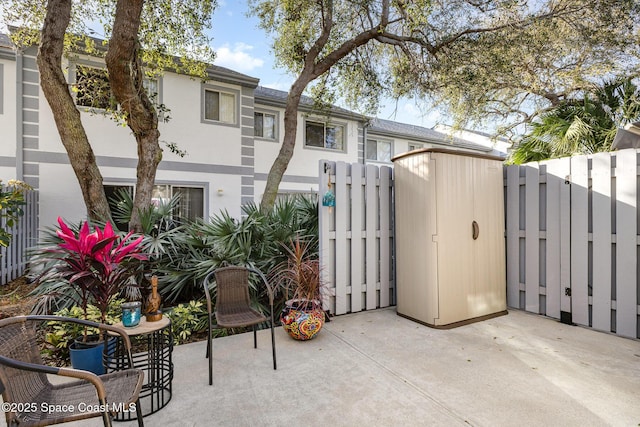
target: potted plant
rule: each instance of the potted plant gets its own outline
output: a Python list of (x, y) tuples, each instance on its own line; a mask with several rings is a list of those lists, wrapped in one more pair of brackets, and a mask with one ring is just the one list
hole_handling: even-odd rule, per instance
[[(132, 238), (132, 232), (123, 237), (115, 233), (109, 222), (103, 228), (97, 227), (92, 231), (87, 221), (82, 224), (77, 235), (61, 218), (57, 218), (60, 229), (55, 233), (63, 241), (56, 246), (47, 250), (48, 258), (55, 262), (55, 266), (40, 277), (45, 281), (56, 280), (66, 283), (73, 291), (85, 319), (87, 319), (87, 310), (90, 303), (97, 307), (100, 313), (100, 322), (106, 323), (109, 305), (129, 283), (130, 277), (136, 273), (137, 263), (133, 260), (145, 260), (146, 256), (141, 253), (139, 246), (143, 237)], [(77, 339), (70, 347), (72, 365), (77, 366), (77, 361), (86, 360), (84, 356), (74, 358), (75, 350), (97, 347), (95, 343), (102, 344), (99, 336), (89, 337), (85, 328), (81, 339)], [(102, 360), (91, 365), (102, 371)], [(101, 358), (102, 350), (93, 350)], [(78, 366), (86, 370), (86, 365)]]
[(316, 336), (324, 324), (325, 316), (322, 306), (320, 267), (320, 262), (318, 258), (311, 255), (309, 242), (296, 237), (295, 241), (291, 241), (291, 247), (285, 246), (287, 253), (287, 259), (276, 268), (274, 276), (276, 282), (284, 291), (286, 300), (280, 319), (284, 329), (288, 332), (291, 337), (298, 340), (309, 340)]

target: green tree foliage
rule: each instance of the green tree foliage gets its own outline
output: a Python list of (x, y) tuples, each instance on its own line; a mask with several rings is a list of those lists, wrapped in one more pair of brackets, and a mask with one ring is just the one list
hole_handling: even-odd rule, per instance
[(315, 97), (328, 102), (342, 97), (349, 106), (369, 114), (376, 114), (381, 96), (411, 96), (431, 99), (461, 119), (486, 120), (488, 115), (503, 117), (507, 122), (531, 120), (529, 110), (555, 104), (575, 93), (591, 78), (619, 68), (621, 58), (631, 59), (630, 46), (637, 31), (635, 10), (640, 6), (634, 0), (561, 0), (526, 1), (522, 0), (453, 0), (442, 2), (427, 0), (378, 1), (324, 0), (311, 2), (304, 0), (251, 0), (250, 4), (261, 25), (273, 38), (273, 51), (280, 66), (284, 66), (297, 77), (290, 89), (284, 116), (285, 127), (283, 145), (269, 173), (261, 208), (268, 211), (275, 200), (278, 186), (292, 156), (296, 138), (298, 106), (301, 94), (311, 85)]
[(593, 85), (578, 98), (564, 101), (544, 113), (528, 126), (528, 131), (511, 154), (510, 161), (517, 164), (579, 154), (589, 154), (597, 152), (610, 151), (617, 129), (631, 122), (640, 120), (640, 90), (630, 77), (626, 77), (605, 82), (601, 85)]
[[(209, 27), (212, 12), (216, 4), (215, 0), (95, 0), (22, 0), (0, 0), (3, 22), (19, 26), (10, 36), (19, 49), (35, 45), (39, 45), (38, 64), (41, 77), (41, 86), (52, 111), (60, 136), (80, 185), (89, 216), (93, 219), (110, 219), (110, 213), (102, 185), (102, 177), (91, 146), (68, 88), (62, 61), (63, 56), (72, 59), (80, 52), (105, 57), (111, 94), (120, 106), (116, 109), (109, 98), (105, 98), (106, 112), (110, 110), (131, 129), (137, 144), (138, 159), (135, 204), (129, 228), (141, 230), (139, 214), (150, 204), (156, 169), (162, 157), (162, 150), (159, 145), (158, 112), (165, 110), (165, 106), (155, 104), (145, 91), (143, 82), (146, 75), (156, 76), (168, 68), (194, 75), (204, 76), (207, 62), (212, 62), (214, 56), (204, 31)], [(100, 46), (88, 35), (98, 35), (107, 47)]]
[[(490, 120), (500, 125), (497, 132), (513, 140), (521, 130), (520, 124), (529, 123), (549, 109), (571, 100), (582, 98), (584, 91), (612, 76), (638, 73), (639, 66), (638, 43), (640, 36), (639, 14), (640, 4), (636, 1), (605, 0), (597, 2), (577, 0), (535, 2), (536, 7), (550, 15), (547, 19), (532, 19), (532, 2), (503, 2), (513, 4), (504, 14), (531, 23), (517, 28), (506, 26), (495, 31), (480, 33), (473, 37), (464, 37), (457, 43), (446, 48), (436, 57), (428, 58), (420, 68), (420, 76), (415, 85), (411, 84), (401, 93), (410, 93), (418, 96), (427, 95), (461, 123), (470, 122), (481, 125)], [(402, 80), (411, 82), (411, 74), (407, 73)]]
[(6, 187), (2, 185), (2, 180), (0, 180), (0, 246), (7, 247), (11, 243), (12, 235), (9, 231), (17, 222), (24, 213), (21, 207), (25, 204), (24, 197), (24, 191), (32, 190), (30, 186), (23, 182), (15, 180), (9, 180)]

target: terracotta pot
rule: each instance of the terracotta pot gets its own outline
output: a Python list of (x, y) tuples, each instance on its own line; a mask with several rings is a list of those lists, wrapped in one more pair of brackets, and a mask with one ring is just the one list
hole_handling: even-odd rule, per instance
[(291, 337), (297, 340), (308, 340), (313, 338), (321, 329), (324, 323), (324, 314), (320, 301), (298, 300), (289, 300), (285, 302), (285, 306), (282, 311), (280, 318), (283, 327)]

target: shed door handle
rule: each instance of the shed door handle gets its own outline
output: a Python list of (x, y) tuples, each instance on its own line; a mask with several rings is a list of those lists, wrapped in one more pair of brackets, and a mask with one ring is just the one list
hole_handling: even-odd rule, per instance
[(479, 234), (479, 227), (478, 223), (474, 220), (472, 223), (472, 234), (473, 240), (476, 240), (478, 238)]

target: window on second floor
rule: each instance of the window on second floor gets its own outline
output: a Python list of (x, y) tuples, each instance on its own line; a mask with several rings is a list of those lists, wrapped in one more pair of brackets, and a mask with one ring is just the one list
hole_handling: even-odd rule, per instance
[(76, 105), (89, 108), (104, 109), (116, 109), (117, 103), (112, 94), (109, 83), (108, 74), (107, 69), (77, 64), (75, 70), (75, 86), (74, 91), (75, 93)]
[(409, 145), (408, 143), (408, 150), (411, 151), (415, 150), (420, 149), (423, 147), (421, 144), (414, 144), (410, 143)]
[(334, 125), (316, 121), (307, 120), (305, 123), (305, 146), (310, 147), (316, 147), (329, 149), (343, 151), (345, 146), (344, 139), (344, 126), (340, 125)]
[(254, 114), (254, 135), (261, 138), (273, 140), (277, 140), (276, 124), (277, 126), (277, 117), (275, 113), (261, 112), (256, 111)]
[(381, 162), (390, 162), (392, 155), (392, 142), (387, 140), (373, 139), (369, 138), (366, 142), (366, 160), (371, 160)]
[(236, 98), (234, 94), (210, 89), (204, 89), (204, 121), (213, 121), (228, 124), (236, 124)]
[[(84, 107), (104, 110), (109, 109), (115, 110), (118, 106), (117, 102), (111, 91), (108, 76), (108, 71), (104, 68), (79, 64), (75, 65), (75, 93), (76, 105)], [(158, 79), (154, 78), (143, 78), (143, 87), (150, 99), (155, 103), (159, 103), (159, 95), (160, 87)]]

